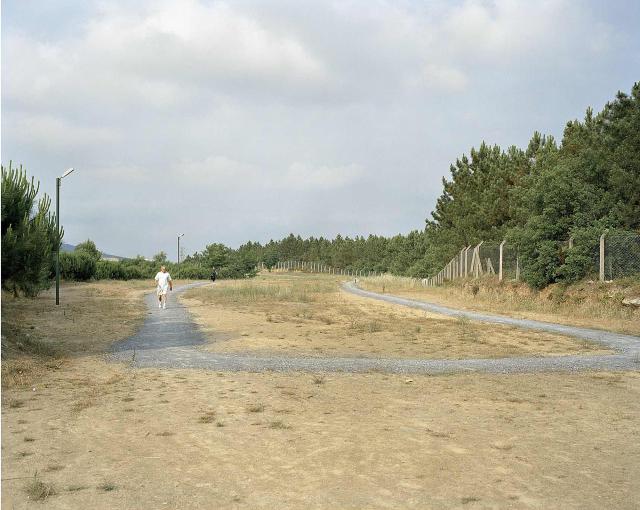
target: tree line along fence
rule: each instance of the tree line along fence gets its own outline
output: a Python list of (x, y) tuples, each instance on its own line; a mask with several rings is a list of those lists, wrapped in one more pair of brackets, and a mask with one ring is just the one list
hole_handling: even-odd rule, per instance
[[(495, 277), (500, 281), (519, 281), (522, 273), (522, 261), (516, 246), (504, 240), (500, 243), (483, 241), (474, 246), (465, 246), (433, 277), (418, 279), (421, 285), (429, 287), (441, 285), (448, 281), (467, 278)], [(592, 262), (589, 272), (591, 276), (596, 277), (601, 281), (608, 281), (623, 277), (640, 276), (640, 233), (629, 231), (604, 231), (597, 242), (583, 250), (591, 256)], [(384, 276), (383, 272), (351, 268), (337, 268), (320, 262), (308, 261), (291, 260), (278, 262), (272, 269), (277, 272), (299, 271), (355, 277), (375, 277)], [(565, 257), (577, 246), (572, 237), (558, 244), (558, 249)], [(262, 262), (257, 269), (267, 269)]]
[[(516, 246), (504, 240), (499, 243), (482, 241), (475, 246), (464, 247), (434, 276), (420, 280), (424, 286), (438, 286), (446, 282), (462, 278), (478, 278), (484, 276), (495, 276), (500, 281), (506, 280), (519, 281), (522, 271), (522, 261)], [(633, 276), (640, 276), (640, 233), (630, 231), (612, 230), (602, 232), (597, 243), (587, 245), (582, 253), (587, 253), (592, 262), (587, 274), (602, 281), (610, 281), (615, 279)], [(578, 246), (573, 237), (558, 243), (558, 249), (564, 259)]]

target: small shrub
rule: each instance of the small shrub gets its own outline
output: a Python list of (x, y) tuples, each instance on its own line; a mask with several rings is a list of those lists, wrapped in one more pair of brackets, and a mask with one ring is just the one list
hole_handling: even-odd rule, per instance
[(211, 423), (215, 421), (216, 414), (215, 411), (209, 411), (204, 414), (204, 415), (200, 416), (198, 421), (201, 423)]
[(278, 429), (282, 430), (286, 429), (290, 429), (291, 427), (280, 420), (276, 420), (271, 422), (270, 421), (269, 428), (274, 429)]
[(57, 493), (53, 485), (45, 482), (40, 479), (36, 471), (32, 480), (28, 482), (24, 489), (27, 494), (29, 499), (35, 501), (42, 501), (46, 500), (50, 496), (54, 495)]
[(260, 403), (256, 403), (258, 404), (252, 404), (247, 407), (247, 411), (251, 413), (259, 413), (264, 412), (265, 408), (264, 404)]
[(97, 267), (97, 260), (85, 251), (76, 251), (74, 252), (64, 252), (60, 254), (60, 272), (62, 277), (67, 280), (82, 281), (86, 281), (92, 278), (96, 275)]

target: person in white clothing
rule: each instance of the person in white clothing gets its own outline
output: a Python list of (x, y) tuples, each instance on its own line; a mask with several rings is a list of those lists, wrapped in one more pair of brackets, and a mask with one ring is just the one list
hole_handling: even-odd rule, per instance
[(172, 280), (170, 274), (166, 270), (166, 266), (161, 266), (160, 271), (156, 274), (155, 279), (157, 286), (157, 294), (159, 302), (158, 305), (159, 308), (166, 309), (167, 292), (172, 290)]

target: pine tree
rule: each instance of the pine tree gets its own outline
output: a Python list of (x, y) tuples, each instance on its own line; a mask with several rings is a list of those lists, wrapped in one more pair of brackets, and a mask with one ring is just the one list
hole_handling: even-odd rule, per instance
[(62, 230), (58, 231), (55, 224), (55, 217), (49, 213), (51, 199), (45, 194), (36, 202), (39, 186), (33, 179), (29, 180), (25, 170), (12, 168), (11, 162), (8, 168), (1, 166), (2, 182), (2, 207), (1, 218), (2, 240), (2, 287), (13, 291), (16, 297), (21, 291), (25, 296), (33, 297), (51, 284), (52, 255), (60, 248), (62, 237)]

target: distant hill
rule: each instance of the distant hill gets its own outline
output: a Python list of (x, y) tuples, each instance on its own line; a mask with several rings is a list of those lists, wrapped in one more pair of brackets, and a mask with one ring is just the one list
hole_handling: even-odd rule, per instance
[[(102, 256), (103, 259), (110, 260), (123, 260), (127, 258), (110, 254), (103, 252), (101, 252)], [(61, 252), (70, 252), (74, 251), (76, 246), (66, 243), (62, 243), (61, 250)]]

